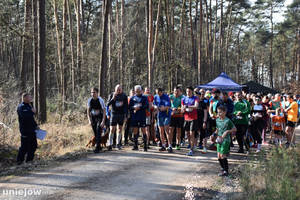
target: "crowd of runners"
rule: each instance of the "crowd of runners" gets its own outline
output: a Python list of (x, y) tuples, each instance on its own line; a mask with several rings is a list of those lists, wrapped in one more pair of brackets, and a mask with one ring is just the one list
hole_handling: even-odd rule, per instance
[[(91, 88), (92, 96), (88, 102), (88, 116), (89, 122), (93, 128), (97, 143), (96, 148), (93, 152), (97, 153), (101, 151), (101, 136), (104, 129), (109, 131), (108, 144), (107, 150), (115, 149), (119, 150), (123, 147), (122, 142), (127, 145), (130, 141), (134, 143), (132, 150), (138, 150), (140, 145), (145, 152), (150, 146), (150, 144), (158, 146), (158, 151), (165, 151), (172, 153), (184, 146), (189, 148), (188, 156), (192, 156), (199, 148), (202, 153), (206, 153), (208, 148), (212, 150), (217, 150), (220, 164), (222, 168), (221, 175), (227, 175), (228, 171), (228, 163), (226, 158), (230, 153), (230, 147), (233, 147), (233, 141), (237, 140), (239, 149), (237, 153), (249, 153), (250, 147), (254, 147), (256, 154), (260, 152), (262, 145), (269, 145), (273, 144), (281, 148), (295, 145), (295, 136), (294, 132), (298, 117), (298, 104), (300, 104), (299, 95), (265, 94), (260, 93), (254, 94), (248, 94), (242, 91), (234, 92), (228, 92), (215, 89), (211, 91), (200, 88), (194, 88), (190, 86), (184, 89), (178, 86), (174, 88), (173, 92), (170, 96), (161, 88), (155, 88), (156, 95), (152, 97), (150, 87), (143, 88), (138, 84), (130, 91), (129, 97), (123, 93), (121, 85), (117, 85), (114, 92), (109, 95), (107, 103), (98, 95), (98, 88)], [(138, 145), (138, 137), (142, 135), (142, 144)], [(206, 141), (211, 140), (209, 147)], [(287, 141), (283, 145), (283, 140)], [(123, 126), (125, 126), (123, 135)]]

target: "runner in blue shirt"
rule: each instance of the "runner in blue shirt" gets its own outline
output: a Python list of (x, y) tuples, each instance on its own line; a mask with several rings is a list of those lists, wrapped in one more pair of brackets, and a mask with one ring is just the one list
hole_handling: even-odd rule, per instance
[[(149, 107), (148, 100), (146, 96), (142, 95), (142, 89), (140, 85), (136, 85), (135, 87), (135, 91), (136, 95), (132, 96), (129, 103), (129, 109), (133, 111), (132, 113), (131, 120), (131, 127), (133, 127), (134, 135), (134, 140), (135, 144), (132, 150), (138, 150), (138, 128), (141, 127), (141, 130), (143, 134), (143, 138), (144, 144), (146, 144), (147, 140), (146, 131), (146, 111)], [(148, 145), (144, 145), (144, 151), (147, 151), (147, 146)]]
[(164, 94), (162, 88), (156, 88), (156, 94), (154, 98), (154, 103), (153, 101), (155, 111), (158, 112), (157, 117), (157, 123), (159, 128), (160, 134), (160, 138), (162, 143), (162, 147), (158, 150), (161, 151), (166, 151), (165, 140), (164, 132), (165, 133), (166, 132), (167, 137), (169, 146), (168, 151), (170, 153), (172, 153), (172, 141), (170, 141), (169, 131), (169, 127), (171, 119), (170, 102), (168, 95)]

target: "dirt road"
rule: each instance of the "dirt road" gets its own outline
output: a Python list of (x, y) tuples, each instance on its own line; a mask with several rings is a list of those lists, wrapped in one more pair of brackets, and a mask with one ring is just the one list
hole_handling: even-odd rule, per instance
[[(92, 153), (86, 157), (75, 161), (62, 163), (60, 166), (40, 172), (34, 173), (21, 177), (14, 178), (4, 183), (0, 183), (0, 198), (3, 199), (102, 199), (129, 199), (184, 199), (196, 198), (211, 199), (216, 196), (218, 197), (220, 188), (212, 189), (212, 186), (216, 183), (217, 175), (220, 168), (216, 158), (216, 151), (209, 151), (206, 155), (198, 151), (192, 156), (186, 156), (188, 149), (174, 150), (174, 153), (158, 152), (156, 147), (152, 146), (148, 152), (143, 152), (141, 147), (139, 151), (132, 151), (129, 146), (119, 151), (115, 150), (96, 154)], [(245, 155), (238, 155), (233, 153), (229, 158), (230, 167), (242, 160)], [(231, 150), (235, 152), (236, 148)]]

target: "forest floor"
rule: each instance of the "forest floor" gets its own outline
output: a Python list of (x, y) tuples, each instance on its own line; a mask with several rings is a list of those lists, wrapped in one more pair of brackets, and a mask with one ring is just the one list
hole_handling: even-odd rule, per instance
[(248, 155), (233, 153), (237, 151), (237, 143), (231, 150), (231, 154), (228, 159), (231, 176), (226, 178), (218, 176), (220, 168), (216, 155), (216, 151), (208, 150), (207, 154), (202, 154), (200, 150), (196, 151), (193, 156), (187, 156), (188, 149), (184, 147), (171, 153), (163, 152), (158, 152), (156, 146), (152, 146), (147, 152), (143, 152), (142, 147), (137, 151), (132, 151), (130, 146), (126, 146), (121, 150), (105, 151), (95, 155), (90, 149), (84, 152), (71, 154), (61, 157), (54, 162), (50, 162), (42, 163), (37, 161), (33, 163), (19, 166), (13, 166), (11, 170), (20, 172), (13, 175), (1, 177), (0, 190), (0, 199), (113, 199), (204, 199), (241, 199), (242, 191), (239, 182), (240, 167), (247, 161)]

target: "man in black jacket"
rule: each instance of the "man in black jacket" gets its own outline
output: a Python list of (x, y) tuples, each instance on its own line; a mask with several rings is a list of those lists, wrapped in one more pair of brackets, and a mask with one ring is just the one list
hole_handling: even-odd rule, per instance
[(39, 127), (34, 119), (34, 115), (36, 111), (36, 109), (31, 105), (33, 104), (30, 105), (32, 99), (30, 94), (26, 93), (25, 92), (22, 96), (22, 103), (18, 106), (17, 110), (19, 122), (19, 126), (21, 135), (21, 146), (20, 146), (17, 158), (17, 164), (19, 165), (23, 164), (24, 160), (24, 157), (27, 153), (26, 162), (29, 162), (33, 160), (35, 151), (36, 151), (37, 145), (36, 133), (35, 130), (40, 128)]

